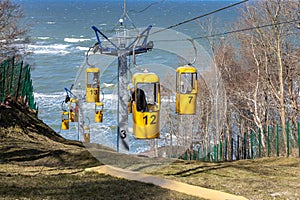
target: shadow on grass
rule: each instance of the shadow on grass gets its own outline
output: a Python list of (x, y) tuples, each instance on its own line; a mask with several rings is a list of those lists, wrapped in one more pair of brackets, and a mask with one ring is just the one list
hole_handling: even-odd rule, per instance
[[(296, 171), (297, 171), (300, 166), (300, 164), (299, 159), (295, 158), (284, 158), (280, 157), (282, 158), (266, 158), (250, 160), (241, 160), (240, 162), (229, 164), (232, 168), (252, 173), (253, 174), (268, 176), (277, 176), (279, 175), (284, 176), (284, 175), (288, 177), (288, 176), (292, 177), (295, 172)], [(285, 170), (288, 169), (290, 170)]]
[(1, 151), (0, 155), (2, 163), (19, 163), (25, 165), (38, 166), (59, 167), (57, 166), (64, 167), (72, 167), (83, 168), (101, 165), (103, 164), (89, 154), (90, 153), (84, 149), (79, 150), (75, 152), (57, 149), (51, 150), (24, 149), (20, 149), (20, 148), (13, 150), (9, 148), (11, 150), (5, 151)]
[(174, 173), (170, 173), (166, 174), (166, 175), (186, 177), (201, 173), (207, 173), (209, 171), (216, 170), (228, 167), (229, 166), (225, 165), (217, 164), (218, 165), (210, 166), (200, 166), (193, 168), (181, 171)]
[(87, 173), (80, 175), (69, 175), (51, 176), (47, 175), (34, 177), (32, 176), (11, 176), (1, 177), (0, 190), (0, 197), (11, 199), (21, 198), (40, 199), (198, 199), (198, 198), (171, 191), (161, 188), (152, 184), (148, 184), (135, 181), (130, 181), (123, 179), (119, 179), (104, 175), (92, 173)]

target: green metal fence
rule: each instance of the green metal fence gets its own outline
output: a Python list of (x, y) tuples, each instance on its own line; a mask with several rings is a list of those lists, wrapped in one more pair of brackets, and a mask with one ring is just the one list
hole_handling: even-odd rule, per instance
[[(297, 123), (296, 127), (292, 126), (289, 122), (287, 122), (285, 131), (286, 137), (283, 137), (283, 132), (281, 127), (278, 123), (274, 126), (268, 126), (264, 134), (265, 138), (265, 142), (263, 145), (262, 138), (263, 133), (259, 128), (256, 133), (253, 130), (248, 133), (241, 134), (244, 136), (236, 135), (238, 136), (234, 137), (229, 141), (227, 139), (222, 140), (216, 145), (212, 147), (207, 148), (199, 146), (198, 149), (194, 149), (193, 151), (188, 150), (178, 157), (184, 160), (196, 160), (216, 162), (227, 160), (252, 159), (266, 157), (272, 157), (287, 156), (300, 157), (300, 122)], [(287, 138), (285, 142), (283, 138)]]
[(27, 104), (30, 109), (36, 110), (37, 114), (38, 108), (35, 102), (34, 101), (33, 88), (30, 71), (30, 66), (28, 65), (24, 65), (24, 63), (23, 62), (15, 63), (15, 58), (11, 58), (11, 59), (4, 60), (1, 64), (0, 75), (0, 99), (1, 103), (4, 103), (6, 97), (11, 97), (16, 100), (21, 101), (26, 104)]

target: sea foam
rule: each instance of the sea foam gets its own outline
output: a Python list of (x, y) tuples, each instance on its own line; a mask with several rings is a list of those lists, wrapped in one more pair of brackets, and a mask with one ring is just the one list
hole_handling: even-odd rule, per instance
[(80, 38), (64, 38), (65, 43), (66, 42), (73, 43), (83, 42), (86, 41), (90, 41), (90, 39)]
[(70, 46), (68, 45), (61, 44), (45, 45), (35, 45), (32, 44), (28, 45), (29, 50), (33, 52), (35, 54), (68, 54), (71, 52), (66, 49)]

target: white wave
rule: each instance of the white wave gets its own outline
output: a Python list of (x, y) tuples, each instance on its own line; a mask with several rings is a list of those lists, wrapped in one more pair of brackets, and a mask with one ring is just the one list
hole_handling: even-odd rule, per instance
[(51, 94), (47, 94), (41, 93), (33, 92), (33, 94), (35, 97), (39, 97), (52, 98), (60, 97), (66, 93), (64, 92), (56, 92)]
[(61, 98), (61, 97), (63, 98), (65, 94), (64, 92), (54, 93), (50, 94), (38, 93), (34, 92), (34, 97), (37, 98)]
[[(59, 111), (61, 107), (61, 102), (65, 100), (65, 95), (63, 92), (57, 93), (48, 94), (44, 93), (38, 93), (34, 92), (34, 97), (35, 101), (39, 107), (40, 108), (38, 109), (43, 111), (41, 112), (48, 113), (52, 110), (57, 110)], [(45, 115), (47, 114), (42, 114)]]
[(114, 87), (116, 85), (114, 84), (104, 83), (103, 82), (102, 87)]
[(35, 54), (68, 54), (71, 52), (66, 50), (69, 46), (69, 45), (58, 44), (48, 45), (34, 45), (30, 44), (29, 46), (28, 44), (28, 49), (34, 53)]
[(48, 40), (52, 38), (48, 37), (37, 37), (37, 39), (42, 40)]
[(57, 23), (53, 21), (49, 21), (49, 22), (46, 23), (48, 24), (55, 24)]
[(66, 42), (73, 43), (83, 42), (86, 41), (90, 41), (90, 39), (80, 38), (64, 38), (65, 43)]
[(76, 49), (84, 51), (88, 51), (89, 49), (89, 47), (83, 47), (80, 46), (76, 47)]

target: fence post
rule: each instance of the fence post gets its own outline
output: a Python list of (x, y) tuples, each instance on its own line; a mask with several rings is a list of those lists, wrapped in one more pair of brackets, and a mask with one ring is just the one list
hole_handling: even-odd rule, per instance
[(243, 155), (244, 159), (247, 159), (247, 134), (245, 131), (244, 135), (243, 146), (244, 146), (243, 151)]
[(207, 152), (207, 147), (206, 144), (203, 148), (203, 153), (204, 151), (203, 157), (204, 155), (203, 159), (204, 161), (208, 161), (206, 160), (207, 158), (207, 154), (208, 150)]
[(290, 151), (290, 147), (289, 142), (290, 144), (289, 137), (289, 121), (287, 121), (286, 127), (287, 141), (287, 157), (289, 157)]
[(218, 163), (219, 159), (219, 144), (217, 144), (216, 151), (216, 160)]
[(211, 161), (210, 158), (210, 151), (208, 151), (206, 155), (205, 161), (211, 162), (209, 161)]
[(277, 122), (276, 127), (276, 154), (278, 158), (279, 156), (279, 126)]
[(24, 73), (25, 77), (23, 79), (23, 83), (21, 96), (24, 97), (26, 94), (26, 88), (28, 77), (27, 79), (28, 75), (28, 65), (26, 65), (24, 71), (25, 69), (25, 75)]
[(223, 161), (223, 149), (222, 140), (220, 140), (220, 161)]
[(267, 149), (268, 148), (267, 152), (268, 150), (268, 157), (270, 157), (270, 147), (271, 149), (270, 144), (270, 137), (271, 133), (270, 135), (271, 130), (271, 126), (269, 124), (268, 129), (268, 133), (267, 138), (268, 136), (267, 141), (268, 145)]
[[(226, 136), (225, 138), (224, 151), (224, 158), (227, 162), (228, 160), (228, 148), (227, 150), (228, 146), (228, 140)], [(299, 150), (300, 152), (300, 148), (299, 146)], [(300, 157), (300, 154), (299, 155)]]
[(251, 131), (250, 135), (250, 139), (251, 149), (250, 147), (251, 151), (251, 159), (254, 159), (254, 152), (253, 148), (254, 144), (254, 137), (253, 139), (254, 135), (254, 134), (252, 130)]
[(259, 157), (260, 159), (262, 157), (261, 152), (261, 145), (262, 147), (261, 141), (262, 143), (261, 138), (261, 133), (262, 135), (261, 130), (259, 127), (258, 133), (259, 147)]
[(187, 154), (187, 149), (184, 154), (184, 156), (183, 160), (187, 160), (188, 155)]
[(3, 72), (2, 79), (2, 91), (1, 102), (5, 102), (4, 101), (6, 95), (5, 94), (5, 89), (6, 75), (5, 64), (8, 62), (4, 61), (1, 63), (2, 69), (2, 74)]
[(233, 138), (231, 138), (231, 162), (233, 159)]
[(10, 77), (9, 87), (8, 91), (9, 95), (12, 95), (12, 87), (14, 75), (14, 69), (15, 65), (14, 62), (14, 58), (12, 58), (11, 63), (12, 61), (12, 65)]
[(35, 109), (34, 101), (33, 88), (32, 79), (30, 79), (29, 92), (29, 97), (30, 95), (29, 100), (30, 100), (29, 104), (31, 109)]
[(217, 146), (218, 145), (214, 145), (213, 148), (213, 153), (214, 151), (213, 156), (214, 154), (213, 158), (213, 162), (216, 162)]
[(237, 135), (237, 149), (236, 147), (237, 151), (237, 157), (236, 155), (237, 160), (240, 160), (240, 147), (239, 140), (240, 142), (240, 137), (241, 136)]
[(298, 153), (300, 159), (300, 122), (298, 122), (298, 150), (299, 152)]
[(22, 73), (23, 65), (23, 60), (20, 64), (20, 71), (18, 81), (17, 87), (16, 96), (15, 95), (16, 99), (17, 99), (19, 95), (20, 86)]

